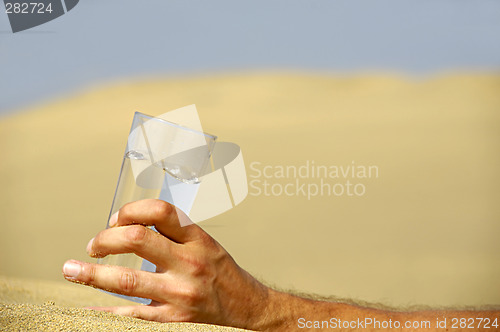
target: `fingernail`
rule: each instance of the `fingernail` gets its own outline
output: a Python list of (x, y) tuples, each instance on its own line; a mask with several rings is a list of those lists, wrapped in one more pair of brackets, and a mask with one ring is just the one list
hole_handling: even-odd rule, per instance
[(119, 211), (116, 212), (110, 217), (109, 222), (109, 227), (112, 227), (116, 225), (118, 219), (118, 215)]
[(67, 277), (76, 278), (80, 274), (82, 267), (81, 269), (81, 265), (74, 262), (68, 262), (64, 264), (63, 268), (63, 272)]
[(95, 238), (92, 238), (87, 245), (86, 250), (89, 255), (91, 252), (93, 243)]

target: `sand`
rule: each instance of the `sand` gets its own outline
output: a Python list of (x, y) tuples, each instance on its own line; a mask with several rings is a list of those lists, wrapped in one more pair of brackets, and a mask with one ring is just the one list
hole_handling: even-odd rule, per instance
[(102, 306), (132, 304), (125, 300), (110, 296), (91, 289), (68, 283), (14, 278), (0, 276), (0, 331), (7, 331), (125, 331), (129, 330), (140, 331), (216, 331), (220, 332), (241, 331), (245, 330), (204, 324), (184, 323), (165, 323), (151, 322), (83, 308), (84, 306), (97, 305)]
[[(366, 193), (359, 197), (319, 195), (309, 199), (301, 195), (257, 195), (254, 187), (244, 202), (234, 209), (202, 224), (233, 256), (240, 265), (258, 277), (282, 288), (392, 305), (475, 306), (500, 304), (500, 266), (498, 262), (500, 247), (500, 172), (500, 74), (452, 73), (417, 79), (392, 75), (328, 76), (291, 73), (256, 73), (213, 77), (174, 79), (152, 78), (91, 87), (53, 101), (47, 101), (0, 119), (0, 141), (2, 145), (0, 208), (2, 227), (0, 234), (0, 276), (62, 282), (61, 265), (69, 258), (92, 261), (85, 253), (86, 242), (105, 226), (132, 117), (135, 109), (153, 115), (193, 103), (197, 104), (205, 131), (218, 135), (220, 140), (236, 142), (242, 147), (249, 180), (260, 189), (264, 178), (255, 171), (265, 166), (300, 166), (308, 162), (326, 166), (375, 165), (380, 169), (378, 178), (351, 179), (365, 186)], [(276, 185), (294, 184), (297, 179), (278, 178), (274, 175), (267, 181)], [(320, 178), (299, 179), (306, 184), (320, 183)], [(339, 184), (346, 179), (325, 179)]]
[(218, 326), (204, 324), (184, 323), (165, 323), (151, 322), (88, 309), (68, 308), (59, 307), (49, 302), (43, 305), (22, 304), (16, 305), (8, 305), (0, 304), (0, 327), (2, 327), (2, 331), (81, 331), (85, 332), (100, 331), (156, 331), (161, 332), (194, 331), (217, 331), (221, 332), (228, 331), (244, 331), (244, 330)]

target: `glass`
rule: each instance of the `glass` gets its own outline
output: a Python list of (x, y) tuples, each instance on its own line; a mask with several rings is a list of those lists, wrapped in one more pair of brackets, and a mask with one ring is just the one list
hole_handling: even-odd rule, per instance
[[(120, 174), (106, 228), (109, 228), (109, 218), (125, 204), (134, 201), (145, 199), (162, 199), (169, 202), (169, 189), (175, 186), (175, 190), (184, 192), (183, 202), (193, 202), (201, 176), (211, 171), (210, 159), (217, 137), (161, 119), (136, 112), (134, 117), (122, 163)], [(156, 272), (156, 266), (150, 262), (133, 254), (107, 255), (109, 256), (98, 260), (98, 264), (115, 265), (152, 272)], [(109, 293), (140, 303), (148, 304), (151, 300)], [(189, 206), (184, 208), (190, 210)]]

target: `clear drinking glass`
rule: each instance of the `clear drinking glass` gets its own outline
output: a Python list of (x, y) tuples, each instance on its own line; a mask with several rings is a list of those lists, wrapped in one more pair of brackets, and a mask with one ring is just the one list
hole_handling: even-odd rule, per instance
[[(109, 225), (109, 218), (125, 204), (134, 201), (145, 199), (160, 199), (169, 200), (169, 187), (176, 186), (176, 191), (182, 190), (186, 201), (193, 201), (201, 176), (211, 171), (210, 159), (216, 140), (214, 136), (161, 119), (136, 112), (132, 124), (110, 213), (108, 219), (107, 229)], [(115, 265), (152, 272), (156, 270), (155, 265), (133, 254), (107, 255), (109, 256), (98, 260), (98, 264)], [(110, 293), (137, 302), (146, 304), (151, 303), (149, 299), (126, 296)]]

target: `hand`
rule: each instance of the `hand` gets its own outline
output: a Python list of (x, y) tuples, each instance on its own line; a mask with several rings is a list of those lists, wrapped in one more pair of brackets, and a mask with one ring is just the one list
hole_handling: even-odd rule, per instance
[[(488, 318), (491, 322), (498, 317), (500, 311), (425, 311), (407, 312), (383, 310), (339, 302), (317, 301), (275, 291), (263, 285), (238, 266), (227, 252), (212, 238), (195, 224), (191, 223), (184, 213), (168, 203), (158, 200), (143, 200), (125, 205), (110, 221), (112, 227), (101, 232), (89, 243), (87, 250), (92, 257), (104, 257), (109, 254), (134, 253), (157, 265), (157, 273), (133, 270), (121, 267), (100, 265), (70, 260), (64, 264), (63, 273), (67, 280), (100, 288), (120, 294), (153, 299), (149, 306), (100, 307), (95, 309), (159, 322), (186, 321), (223, 325), (258, 330), (283, 331), (302, 331), (304, 327), (313, 327), (315, 323), (331, 322), (332, 318), (351, 324), (367, 318), (379, 321), (420, 322), (424, 320), (432, 321), (437, 318)], [(145, 227), (154, 225), (159, 233)], [(350, 325), (349, 331), (358, 329)], [(375, 329), (367, 326), (367, 331)]]
[[(111, 227), (102, 231), (90, 241), (87, 250), (90, 256), (98, 258), (112, 254), (133, 253), (154, 263), (157, 267), (157, 273), (141, 271), (115, 266), (108, 266), (71, 260), (66, 262), (63, 268), (63, 274), (67, 280), (92, 286), (120, 294), (153, 299), (149, 306), (97, 307), (92, 309), (101, 310), (148, 320), (163, 322), (182, 321), (207, 323), (254, 329), (264, 328), (266, 307), (271, 290), (260, 283), (237, 265), (230, 255), (212, 238), (198, 226), (192, 223), (184, 227), (180, 226), (179, 219), (190, 220), (183, 212), (162, 200), (143, 200), (124, 205), (110, 220)], [(158, 233), (150, 229), (144, 226), (155, 226)]]

